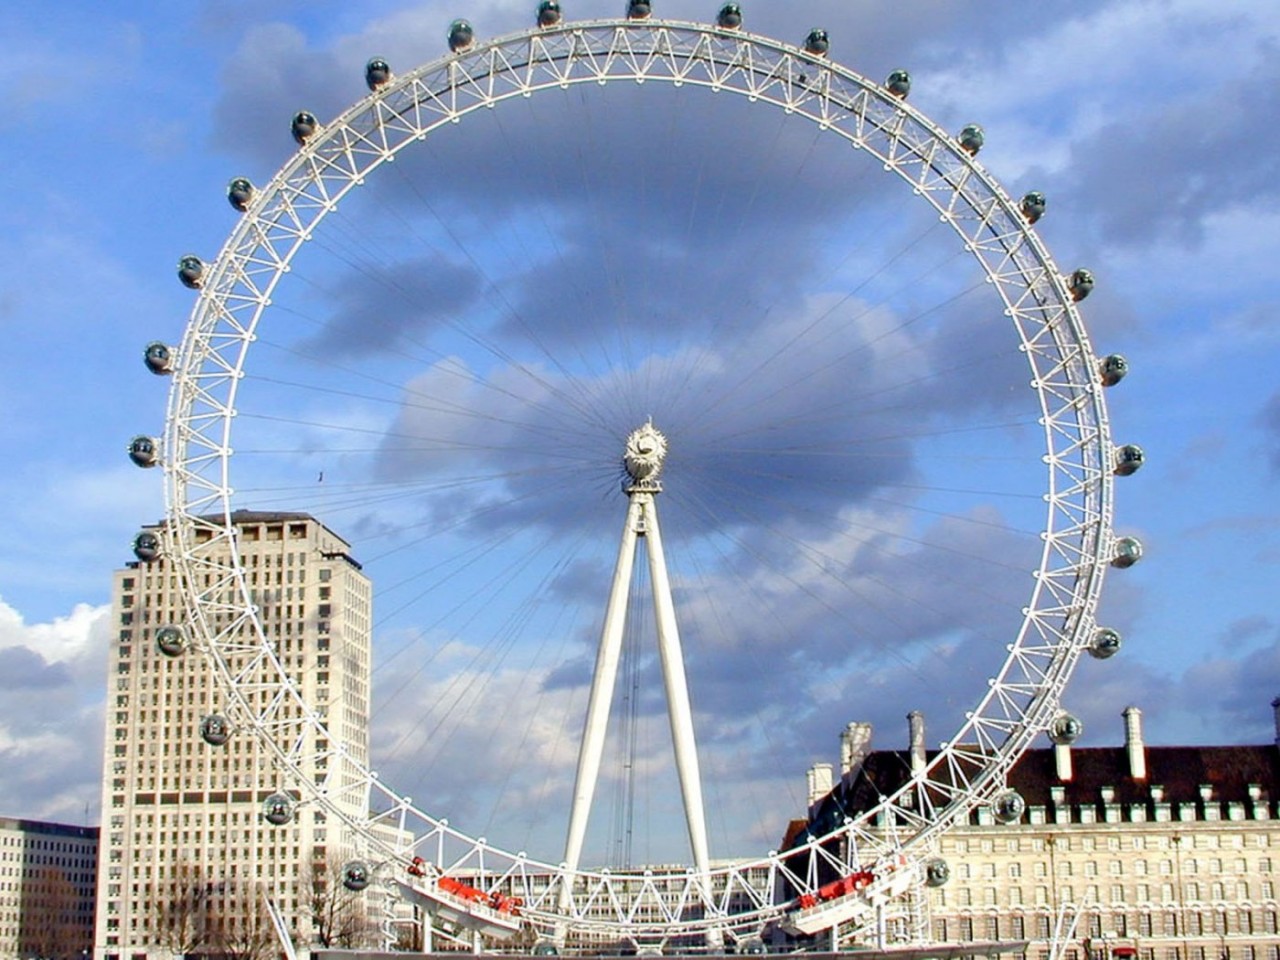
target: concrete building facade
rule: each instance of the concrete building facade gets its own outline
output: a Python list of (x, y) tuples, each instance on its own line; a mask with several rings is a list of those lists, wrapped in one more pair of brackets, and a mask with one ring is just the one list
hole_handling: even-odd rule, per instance
[(95, 887), (100, 828), (0, 817), (0, 960), (38, 956), (50, 960), (81, 960), (92, 947)]
[[(351, 854), (350, 837), (313, 805), (301, 804), (293, 821), (278, 827), (263, 820), (262, 801), (278, 790), (290, 791), (262, 743), (248, 730), (233, 731), (225, 743), (214, 747), (201, 736), (202, 719), (227, 712), (205, 658), (191, 651), (170, 657), (157, 648), (156, 631), (184, 623), (184, 606), (176, 572), (164, 556), (148, 563), (133, 562), (114, 574), (112, 614), (116, 632), (109, 658), (103, 791), (103, 823), (94, 950), (97, 960), (141, 960), (189, 953), (253, 955), (250, 945), (276, 940), (264, 908), (263, 891), (276, 903), (295, 942), (306, 947), (316, 934), (312, 901), (317, 886), (332, 890), (332, 882), (313, 883)], [(268, 638), (304, 699), (325, 717), (330, 733), (350, 755), (367, 764), (369, 747), (371, 586), (345, 541), (308, 514), (242, 512), (234, 515), (239, 553)], [(306, 775), (321, 778), (323, 758)]]

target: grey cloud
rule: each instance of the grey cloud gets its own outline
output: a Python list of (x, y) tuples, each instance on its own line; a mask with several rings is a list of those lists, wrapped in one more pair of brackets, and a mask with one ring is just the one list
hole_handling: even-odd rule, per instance
[(1166, 239), (1194, 248), (1199, 245), (1206, 217), (1238, 205), (1273, 204), (1280, 191), (1271, 160), (1277, 145), (1273, 136), (1280, 118), (1280, 47), (1260, 46), (1256, 65), (1244, 76), (1229, 70), (1215, 89), (1152, 107), (1143, 118), (1106, 125), (1088, 140), (1073, 147), (1066, 194), (1088, 197), (1103, 238), (1132, 246)]
[(466, 312), (479, 298), (481, 282), (473, 269), (450, 261), (439, 255), (428, 255), (389, 265), (372, 266), (333, 282), (326, 296), (333, 309), (325, 319), (322, 331), (298, 344), (302, 353), (315, 355), (338, 354), (347, 357), (377, 353), (395, 346), (411, 351), (436, 329)]
[(72, 682), (72, 675), (66, 665), (61, 663), (48, 663), (36, 652), (24, 647), (13, 647), (0, 650), (0, 689), (15, 690), (29, 690), (63, 688)]
[(1182, 678), (1177, 693), (1177, 701), (1169, 706), (1184, 716), (1197, 717), (1203, 727), (1196, 732), (1198, 741), (1224, 730), (1230, 731), (1236, 743), (1271, 743), (1280, 735), (1268, 705), (1280, 692), (1280, 632), (1274, 632), (1269, 642), (1240, 657), (1209, 660), (1193, 666)]

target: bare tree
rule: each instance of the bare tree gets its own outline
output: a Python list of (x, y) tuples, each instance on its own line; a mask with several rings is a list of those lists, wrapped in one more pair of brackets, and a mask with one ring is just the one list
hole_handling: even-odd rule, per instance
[(313, 943), (320, 947), (356, 948), (374, 945), (378, 940), (379, 926), (368, 916), (364, 893), (350, 890), (344, 884), (343, 867), (322, 857), (311, 862), (307, 878)]
[(92, 932), (79, 914), (80, 898), (64, 869), (51, 866), (42, 866), (23, 885), (22, 907), (19, 914), (19, 951), (22, 955), (63, 960), (80, 957), (81, 951), (92, 947)]
[(174, 866), (167, 879), (159, 882), (150, 893), (150, 925), (157, 943), (178, 955), (194, 954), (208, 947), (210, 927), (217, 919), (217, 906), (213, 903), (215, 886), (203, 867), (182, 860)]
[(278, 947), (278, 937), (260, 887), (246, 881), (229, 881), (221, 885), (219, 914), (210, 932), (212, 951), (224, 960), (268, 960), (275, 955)]

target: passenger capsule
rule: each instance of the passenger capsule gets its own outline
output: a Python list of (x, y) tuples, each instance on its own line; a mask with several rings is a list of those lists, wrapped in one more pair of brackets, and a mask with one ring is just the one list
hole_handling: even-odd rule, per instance
[(1121, 381), (1127, 374), (1129, 366), (1125, 357), (1119, 354), (1112, 354), (1102, 359), (1099, 364), (1099, 377), (1103, 386), (1108, 387), (1113, 386)]
[(194, 255), (186, 255), (181, 258), (178, 264), (177, 271), (178, 276), (183, 285), (190, 289), (198, 289), (202, 286), (205, 270), (205, 264), (200, 258)]
[(551, 940), (544, 939), (536, 942), (532, 949), (532, 955), (540, 957), (551, 957), (558, 956), (560, 951), (555, 942)]
[(450, 50), (456, 53), (467, 49), (474, 43), (474, 31), (471, 24), (466, 19), (457, 19), (450, 24), (448, 35), (448, 42)]
[(304, 110), (295, 114), (291, 122), (291, 131), (293, 138), (300, 146), (305, 144), (318, 132), (320, 125), (314, 114)]
[(720, 9), (717, 15), (717, 25), (722, 28), (729, 29), (738, 29), (742, 25), (743, 17), (740, 5), (737, 3), (725, 3)]
[(992, 813), (997, 822), (1007, 825), (1018, 822), (1022, 817), (1026, 808), (1025, 799), (1015, 790), (1007, 789), (997, 794), (992, 800), (991, 805)]
[(212, 746), (221, 746), (227, 743), (231, 735), (231, 728), (225, 717), (215, 714), (211, 714), (202, 718), (199, 729), (201, 737), (206, 743)]
[(809, 32), (804, 44), (805, 52), (815, 56), (826, 56), (829, 51), (829, 36), (827, 30), (820, 28), (814, 28)]
[(343, 884), (346, 889), (356, 892), (366, 889), (370, 883), (370, 869), (364, 861), (358, 860), (346, 862), (342, 871)]
[(365, 76), (366, 84), (370, 91), (376, 91), (390, 82), (392, 75), (391, 68), (386, 60), (374, 57), (366, 63)]
[(951, 874), (949, 863), (941, 857), (934, 857), (927, 860), (924, 865), (926, 886), (933, 888), (941, 887), (949, 881)]
[(227, 198), (232, 207), (240, 212), (245, 212), (251, 203), (255, 192), (253, 185), (247, 178), (237, 177), (229, 181), (227, 189)]
[(907, 70), (899, 69), (890, 73), (885, 82), (885, 87), (890, 93), (899, 98), (904, 99), (908, 96), (911, 88), (911, 78)]
[(647, 0), (628, 0), (627, 12), (626, 15), (628, 19), (637, 20), (647, 19), (651, 14), (651, 3)]
[(172, 626), (163, 626), (156, 631), (155, 638), (157, 647), (164, 656), (174, 658), (182, 655), (186, 649), (186, 640), (184, 632), (180, 627)]
[(1117, 448), (1115, 452), (1114, 473), (1118, 476), (1130, 476), (1139, 470), (1145, 461), (1145, 454), (1140, 446), (1129, 444)]
[(142, 531), (134, 539), (132, 546), (133, 552), (137, 559), (145, 563), (149, 563), (159, 558), (161, 554), (161, 544), (159, 538), (155, 533), (148, 531)]
[(291, 821), (294, 816), (294, 802), (291, 797), (286, 794), (278, 792), (267, 797), (262, 806), (262, 817), (274, 826), (281, 826)]
[(1131, 567), (1139, 561), (1144, 553), (1140, 541), (1132, 537), (1123, 537), (1117, 539), (1114, 544), (1111, 565), (1116, 568), (1125, 569)]
[(1079, 719), (1070, 713), (1062, 712), (1055, 717), (1050, 727), (1049, 738), (1055, 745), (1069, 745), (1075, 743), (1083, 733), (1083, 724)]
[(164, 375), (172, 372), (172, 349), (161, 341), (151, 341), (144, 349), (144, 362), (148, 370), (157, 375)]
[(538, 7), (537, 14), (537, 25), (545, 28), (557, 25), (561, 21), (562, 15), (560, 4), (554, 0), (542, 0)]
[(1103, 660), (1108, 659), (1116, 654), (1121, 649), (1122, 641), (1120, 633), (1112, 628), (1099, 628), (1095, 630), (1088, 649), (1089, 654), (1096, 659)]
[(1035, 224), (1044, 214), (1047, 202), (1044, 194), (1038, 191), (1032, 191), (1025, 194), (1020, 203), (1020, 208), (1023, 215), (1030, 224)]
[(962, 149), (972, 156), (976, 156), (985, 144), (985, 135), (983, 129), (978, 124), (969, 124), (962, 129), (957, 137), (958, 142)]
[(136, 465), (142, 468), (151, 468), (157, 465), (159, 461), (158, 452), (158, 443), (155, 438), (143, 435), (138, 435), (131, 440), (127, 449), (130, 460)]
[(1095, 278), (1089, 270), (1081, 268), (1073, 272), (1068, 281), (1068, 285), (1073, 301), (1078, 303), (1088, 297), (1094, 288)]

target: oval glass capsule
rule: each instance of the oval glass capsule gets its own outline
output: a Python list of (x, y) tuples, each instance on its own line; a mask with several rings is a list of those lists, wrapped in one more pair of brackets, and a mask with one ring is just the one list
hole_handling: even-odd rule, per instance
[(343, 884), (346, 889), (357, 892), (364, 890), (370, 885), (371, 874), (368, 864), (360, 860), (354, 860), (346, 863), (343, 868), (342, 873)]
[(1099, 377), (1103, 386), (1110, 387), (1120, 382), (1127, 374), (1129, 366), (1125, 357), (1119, 354), (1112, 354), (1103, 358), (1099, 363)]
[(541, 27), (550, 27), (559, 23), (562, 17), (561, 9), (559, 3), (554, 0), (542, 0), (538, 7), (537, 14), (537, 24)]
[(1138, 539), (1131, 537), (1120, 537), (1114, 543), (1111, 566), (1121, 569), (1126, 569), (1136, 564), (1143, 557), (1143, 547)]
[(160, 652), (167, 657), (174, 658), (182, 655), (186, 649), (186, 640), (184, 632), (180, 627), (172, 626), (164, 626), (157, 630), (155, 636), (156, 645)]
[(1024, 195), (1020, 203), (1020, 209), (1023, 215), (1029, 223), (1034, 224), (1042, 217), (1046, 209), (1047, 202), (1044, 194), (1038, 191), (1031, 191)]
[(319, 130), (319, 122), (314, 114), (304, 110), (295, 114), (291, 122), (291, 133), (294, 139), (300, 146), (306, 144)]
[(263, 802), (262, 811), (263, 819), (276, 826), (281, 826), (286, 824), (294, 818), (294, 802), (290, 796), (280, 792), (276, 792), (267, 797)]
[(941, 857), (934, 857), (927, 860), (924, 865), (925, 871), (925, 885), (932, 888), (941, 887), (949, 881), (951, 874), (949, 863)]
[(155, 533), (148, 531), (143, 531), (134, 538), (132, 549), (138, 560), (148, 563), (158, 559), (161, 553), (161, 546), (159, 538)]
[(736, 3), (726, 3), (720, 9), (717, 15), (717, 25), (722, 28), (729, 29), (737, 29), (742, 25), (743, 19), (742, 11), (740, 5)]
[(1068, 281), (1068, 287), (1074, 302), (1079, 302), (1085, 299), (1093, 290), (1095, 283), (1094, 275), (1087, 269), (1081, 268), (1074, 271)]
[(805, 51), (816, 56), (826, 56), (829, 52), (829, 35), (826, 29), (815, 28), (807, 35), (804, 45)]
[(1077, 741), (1083, 732), (1083, 724), (1079, 719), (1070, 713), (1062, 712), (1056, 716), (1051, 725), (1049, 735), (1051, 742), (1058, 745), (1070, 745)]
[(448, 34), (448, 42), (451, 52), (460, 52), (470, 47), (474, 41), (474, 31), (470, 23), (464, 19), (459, 19), (452, 22)]
[(1141, 447), (1133, 444), (1129, 444), (1116, 448), (1113, 472), (1118, 476), (1130, 476), (1139, 470), (1145, 461), (1145, 454)]
[(1111, 628), (1099, 627), (1094, 633), (1087, 652), (1096, 659), (1108, 659), (1116, 654), (1121, 649), (1122, 639), (1119, 632)]
[(890, 73), (885, 82), (886, 89), (895, 96), (901, 98), (907, 98), (911, 88), (911, 77), (907, 70), (898, 69)]
[(231, 733), (230, 725), (224, 716), (212, 714), (202, 718), (200, 725), (200, 734), (202, 739), (211, 746), (222, 746), (230, 739)]
[(228, 201), (233, 208), (240, 212), (245, 212), (251, 204), (255, 191), (251, 181), (243, 177), (238, 177), (229, 181), (227, 189)]
[(964, 151), (975, 157), (985, 144), (985, 134), (981, 126), (974, 124), (969, 124), (964, 127), (957, 136), (957, 141)]
[(145, 346), (143, 355), (144, 363), (149, 371), (157, 375), (164, 375), (172, 372), (172, 366), (173, 356), (171, 348), (166, 344), (160, 341), (152, 341)]
[(145, 469), (154, 467), (159, 463), (158, 448), (158, 442), (155, 438), (143, 435), (133, 437), (129, 444), (127, 450), (129, 458), (135, 465)]
[(992, 799), (991, 806), (992, 814), (996, 821), (1006, 825), (1018, 822), (1022, 817), (1026, 808), (1025, 800), (1016, 790), (1008, 789), (999, 793)]
[(371, 58), (366, 65), (365, 78), (367, 87), (372, 91), (376, 91), (390, 82), (392, 75), (391, 69), (387, 61), (381, 58)]
[(205, 270), (205, 264), (200, 258), (194, 255), (185, 255), (178, 261), (177, 274), (183, 285), (190, 289), (199, 289), (203, 281)]

